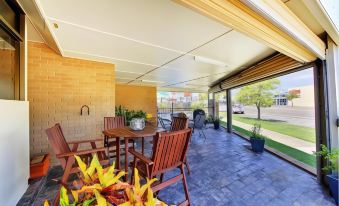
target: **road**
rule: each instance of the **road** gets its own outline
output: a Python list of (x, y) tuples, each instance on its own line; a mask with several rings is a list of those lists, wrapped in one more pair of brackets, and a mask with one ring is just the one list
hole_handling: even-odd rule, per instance
[[(271, 120), (269, 119), (284, 121), (290, 124), (298, 125), (308, 127), (315, 128), (315, 112), (314, 108), (308, 107), (301, 107), (279, 106), (273, 106), (271, 107), (265, 108), (261, 108), (261, 118), (264, 119)], [(250, 106), (245, 106), (244, 108), (245, 114), (242, 115), (245, 117), (257, 118), (257, 111), (256, 107)], [(220, 111), (224, 110), (225, 106), (224, 105), (220, 105)]]

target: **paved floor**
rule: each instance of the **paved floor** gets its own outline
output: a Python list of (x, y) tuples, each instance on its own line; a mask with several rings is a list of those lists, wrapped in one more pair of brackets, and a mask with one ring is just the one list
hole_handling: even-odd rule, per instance
[[(275, 141), (291, 147), (299, 150), (309, 154), (313, 154), (314, 151), (316, 151), (316, 147), (315, 143), (313, 143), (300, 139), (286, 135), (276, 132), (266, 129), (262, 128), (261, 130), (262, 130), (261, 134)], [(250, 129), (254, 126), (252, 125), (248, 124), (233, 120), (232, 119), (232, 124), (240, 127), (247, 130), (252, 130)]]
[[(285, 161), (266, 152), (262, 154), (254, 154), (248, 147), (249, 143), (236, 135), (228, 134), (222, 130), (217, 130), (209, 129), (206, 131), (207, 137), (206, 143), (196, 133), (193, 138), (188, 157), (191, 167), (192, 173), (188, 178), (188, 183), (192, 205), (205, 206), (231, 205), (244, 206), (259, 205), (270, 206), (286, 206), (290, 205), (299, 206), (305, 205), (310, 206), (330, 206), (335, 205), (334, 201), (322, 187), (317, 182), (315, 177), (299, 169)], [(18, 205), (41, 205), (45, 198), (53, 199), (58, 186), (52, 179), (60, 176), (61, 171), (59, 167), (54, 167), (49, 173), (48, 177), (41, 180), (32, 185)], [(184, 196), (181, 183), (178, 183), (160, 192), (160, 198), (164, 200), (169, 204), (177, 204), (183, 200)], [(164, 176), (169, 179), (176, 172), (172, 172)]]

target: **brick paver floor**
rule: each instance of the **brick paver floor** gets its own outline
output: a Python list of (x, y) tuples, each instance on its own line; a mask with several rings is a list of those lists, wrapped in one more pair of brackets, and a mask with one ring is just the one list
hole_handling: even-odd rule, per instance
[[(228, 134), (223, 130), (206, 129), (206, 133), (207, 139), (204, 143), (203, 137), (199, 137), (197, 131), (193, 136), (188, 157), (192, 173), (188, 178), (188, 184), (192, 205), (197, 206), (211, 206), (226, 205), (249, 206), (287, 206), (291, 205), (298, 206), (334, 206), (335, 204), (333, 200), (325, 189), (319, 184), (314, 176), (269, 153), (257, 154), (253, 153), (248, 147), (249, 143), (245, 140), (233, 134)], [(52, 179), (61, 177), (61, 167), (55, 167), (50, 170), (48, 177), (40, 180), (31, 185), (26, 194), (18, 205), (37, 205), (41, 206), (45, 199), (53, 199), (59, 186)], [(160, 192), (160, 198), (169, 204), (177, 204), (184, 199), (184, 194), (181, 183), (176, 184)], [(170, 178), (176, 171), (165, 174), (165, 179)], [(148, 145), (148, 153), (150, 150), (150, 145)]]

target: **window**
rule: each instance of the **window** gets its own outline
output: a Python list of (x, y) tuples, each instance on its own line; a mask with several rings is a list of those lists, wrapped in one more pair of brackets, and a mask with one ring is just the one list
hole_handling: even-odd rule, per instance
[(19, 18), (21, 13), (17, 12), (12, 4), (8, 4), (7, 1), (0, 1), (0, 99), (15, 100), (20, 100), (20, 44), (19, 39), (21, 39), (19, 33), (20, 22)]
[(315, 172), (316, 164), (316, 159), (313, 153), (316, 149), (315, 111), (314, 84), (313, 68), (303, 70), (277, 77), (272, 79), (261, 81), (238, 88), (232, 89), (232, 101), (233, 105), (232, 126), (235, 131), (246, 136), (251, 136), (251, 129), (254, 124), (261, 124), (261, 133), (266, 139), (266, 145), (278, 152), (301, 163), (299, 165), (309, 169), (310, 171)]
[[(19, 68), (18, 47), (18, 43), (8, 36), (2, 34), (0, 37), (0, 99), (17, 99), (18, 92), (19, 86)], [(1, 32), (4, 34), (4, 32), (0, 31)]]

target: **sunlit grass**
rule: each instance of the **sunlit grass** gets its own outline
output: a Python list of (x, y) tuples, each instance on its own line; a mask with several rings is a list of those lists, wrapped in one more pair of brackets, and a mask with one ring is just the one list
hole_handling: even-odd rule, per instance
[[(315, 155), (312, 155), (299, 150), (280, 143), (268, 138), (269, 137), (264, 137), (267, 139), (266, 140), (265, 144), (270, 147), (276, 149), (276, 150), (285, 154), (293, 158), (310, 166), (314, 168), (316, 167), (316, 159)], [(238, 132), (244, 135), (249, 137), (251, 134), (251, 132), (242, 128), (238, 127), (233, 125), (233, 129)], [(226, 126), (226, 125), (225, 121), (220, 123), (224, 126)]]
[[(315, 129), (313, 128), (296, 125), (286, 123), (286, 122), (278, 120), (258, 120), (255, 118), (245, 117), (241, 115), (237, 114), (233, 114), (232, 117), (235, 120), (243, 123), (252, 125), (255, 123), (260, 123), (262, 127), (262, 128), (276, 132), (293, 137), (310, 142), (315, 143), (316, 139)], [(219, 114), (222, 115), (224, 114)]]

